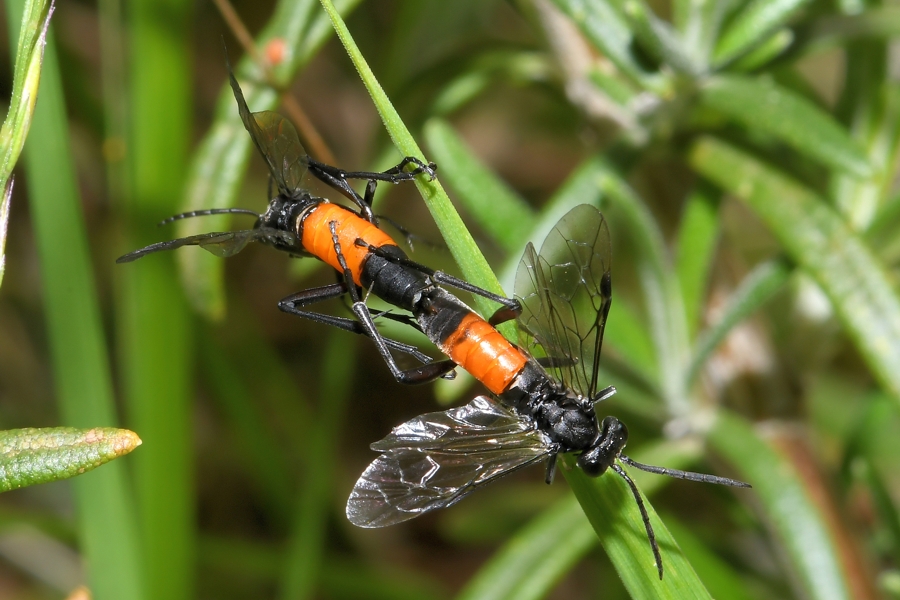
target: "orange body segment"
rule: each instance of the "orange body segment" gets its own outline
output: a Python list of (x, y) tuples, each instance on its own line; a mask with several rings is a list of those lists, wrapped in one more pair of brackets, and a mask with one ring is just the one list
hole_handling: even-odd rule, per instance
[(454, 333), (443, 342), (441, 350), (455, 362), (484, 384), (493, 393), (499, 395), (506, 390), (527, 362), (527, 357), (484, 319), (473, 313), (469, 313), (461, 322)]
[(362, 266), (369, 253), (368, 248), (356, 245), (356, 239), (362, 239), (372, 246), (377, 247), (397, 244), (387, 234), (376, 226), (343, 207), (329, 203), (321, 203), (303, 220), (302, 243), (304, 249), (339, 271), (343, 270), (336, 254), (330, 223), (334, 222), (338, 241), (355, 283), (360, 286)]

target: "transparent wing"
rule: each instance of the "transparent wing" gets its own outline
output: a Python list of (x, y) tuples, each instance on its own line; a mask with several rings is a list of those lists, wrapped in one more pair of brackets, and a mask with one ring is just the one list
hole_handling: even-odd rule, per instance
[(517, 270), (515, 294), (524, 308), (518, 322), (531, 339), (525, 340), (526, 345), (541, 345), (542, 351), (534, 355), (549, 357), (549, 372), (569, 388), (590, 399), (597, 392), (597, 373), (604, 328), (611, 301), (610, 257), (611, 253), (609, 233), (604, 217), (597, 209), (588, 205), (578, 205), (562, 217), (544, 241), (539, 255), (529, 243)]
[(541, 460), (552, 452), (551, 442), (545, 434), (532, 428), (530, 423), (490, 398), (481, 395), (463, 407), (422, 415), (397, 427), (384, 439), (372, 445), (381, 455), (369, 465), (357, 482), (348, 500), (346, 512), (350, 521), (358, 526), (370, 528), (387, 526), (408, 520), (427, 512), (454, 504), (478, 487), (513, 471)]
[(280, 193), (289, 197), (302, 187), (302, 181), (308, 169), (308, 156), (300, 141), (296, 130), (291, 123), (275, 112), (267, 111), (251, 113), (238, 83), (228, 63), (229, 78), (242, 121), (260, 153), (266, 161)]
[(267, 228), (256, 228), (256, 229), (227, 232), (214, 232), (190, 236), (153, 244), (129, 253), (118, 258), (116, 263), (125, 263), (133, 261), (153, 252), (169, 250), (191, 245), (199, 246), (220, 257), (229, 257), (241, 251), (249, 242), (261, 239), (271, 242), (278, 241), (288, 244), (293, 243), (294, 236), (288, 232)]

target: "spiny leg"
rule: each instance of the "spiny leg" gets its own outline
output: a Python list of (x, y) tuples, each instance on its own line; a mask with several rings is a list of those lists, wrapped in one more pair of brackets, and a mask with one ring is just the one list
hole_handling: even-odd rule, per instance
[[(303, 310), (302, 307), (325, 300), (338, 297), (347, 293), (344, 283), (338, 283), (302, 291), (282, 299), (278, 304), (278, 308), (284, 312), (320, 323), (336, 327), (345, 331), (371, 337), (369, 331), (358, 321), (351, 319)], [(410, 355), (425, 364), (431, 363), (432, 359), (414, 346), (402, 343), (388, 338), (384, 338), (385, 345), (390, 348)]]
[(345, 280), (345, 284), (352, 301), (351, 309), (375, 343), (378, 350), (393, 375), (398, 382), (406, 384), (417, 384), (432, 381), (444, 375), (455, 368), (456, 364), (451, 361), (442, 361), (428, 364), (418, 368), (404, 371), (399, 368), (390, 352), (383, 336), (377, 330), (367, 306), (361, 300), (352, 277), (352, 273), (343, 254), (336, 227), (337, 223), (333, 221), (329, 223), (332, 236), (332, 243)]

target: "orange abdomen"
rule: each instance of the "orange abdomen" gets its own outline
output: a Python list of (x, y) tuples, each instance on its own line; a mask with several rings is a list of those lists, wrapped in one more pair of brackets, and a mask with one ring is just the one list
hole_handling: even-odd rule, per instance
[(484, 384), (494, 394), (502, 394), (509, 386), (527, 362), (526, 356), (485, 320), (473, 313), (469, 313), (461, 322), (454, 333), (444, 340), (441, 350), (455, 362)]
[(342, 253), (356, 285), (361, 285), (361, 273), (363, 264), (369, 253), (368, 248), (359, 246), (355, 243), (357, 239), (362, 239), (372, 246), (377, 247), (396, 244), (387, 234), (376, 226), (341, 206), (329, 203), (321, 203), (303, 220), (302, 243), (305, 250), (328, 264), (337, 270), (342, 270), (335, 249), (330, 223), (335, 222), (335, 230)]

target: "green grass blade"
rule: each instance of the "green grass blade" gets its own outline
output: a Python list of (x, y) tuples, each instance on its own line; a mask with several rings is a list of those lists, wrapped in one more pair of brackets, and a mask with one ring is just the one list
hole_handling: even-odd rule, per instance
[(658, 372), (657, 381), (671, 415), (685, 415), (689, 409), (684, 377), (689, 348), (682, 298), (675, 272), (671, 266), (662, 233), (645, 203), (613, 167), (608, 167), (602, 185), (612, 203), (621, 210), (629, 225), (635, 243), (639, 249), (638, 272), (645, 299), (647, 313), (650, 318), (649, 329), (654, 342)]
[[(6, 191), (14, 168), (17, 163), (29, 130), (38, 94), (47, 30), (53, 10), (52, 2), (37, 0), (25, 1), (20, 15), (22, 22), (18, 30), (18, 42), (12, 47), (15, 58), (13, 88), (8, 112), (0, 131), (0, 189)], [(4, 250), (0, 244), (0, 254)]]
[(790, 462), (761, 439), (745, 421), (738, 417), (722, 412), (708, 437), (711, 446), (734, 466), (740, 479), (750, 482), (766, 519), (784, 547), (789, 561), (788, 567), (793, 571), (803, 588), (803, 596), (818, 600), (845, 600), (849, 598), (847, 585), (839, 559), (840, 552), (828, 531), (826, 519), (802, 484), (799, 476)]
[[(119, 283), (119, 335), (125, 399), (134, 428), (140, 431), (146, 445), (134, 462), (147, 598), (186, 600), (194, 597), (196, 528), (194, 499), (193, 382), (193, 330), (189, 308), (181, 290), (173, 254), (164, 253), (129, 265), (110, 265)], [(191, 133), (192, 97), (188, 34), (191, 6), (187, 0), (166, 1), (166, 20), (159, 20), (159, 1), (137, 0), (128, 6), (129, 86), (127, 109), (128, 129), (124, 212), (129, 216), (131, 239), (128, 250), (159, 240), (158, 220), (176, 212), (185, 181)]]
[(291, 537), (289, 541), (279, 597), (285, 600), (296, 600), (317, 596), (316, 591), (321, 566), (326, 561), (324, 554), (327, 543), (327, 520), (333, 505), (332, 483), (333, 475), (337, 470), (340, 434), (353, 379), (355, 365), (354, 346), (346, 344), (346, 333), (337, 331), (331, 335), (324, 352), (319, 397), (319, 413), (308, 439), (307, 467), (299, 492)]
[(120, 456), (127, 454), (141, 444), (140, 438), (129, 430), (104, 427), (89, 429), (80, 429), (69, 427), (31, 428), (0, 431), (0, 492), (73, 477), (94, 469)]
[(758, 265), (741, 283), (731, 296), (718, 321), (701, 335), (697, 342), (696, 349), (689, 366), (687, 380), (689, 385), (695, 379), (710, 356), (719, 344), (737, 324), (764, 305), (788, 280), (792, 272), (792, 267), (782, 260), (775, 260)]
[(432, 153), (431, 159), (439, 165), (439, 175), (456, 193), (459, 200), (478, 225), (488, 233), (508, 253), (517, 254), (522, 247), (522, 241), (527, 238), (535, 224), (535, 218), (529, 204), (504, 182), (486, 168), (464, 143), (447, 122), (439, 119), (433, 119), (425, 124), (424, 132), (426, 141)]
[(756, 133), (764, 133), (787, 144), (800, 153), (830, 168), (861, 177), (871, 175), (873, 170), (865, 153), (836, 120), (808, 100), (772, 82), (740, 76), (720, 76), (712, 79), (702, 88), (701, 103), (724, 114)]
[[(46, 48), (40, 94), (28, 143), (24, 149), (30, 201), (44, 290), (44, 305), (55, 389), (63, 422), (73, 427), (86, 428), (115, 425), (117, 421), (105, 339), (90, 261), (87, 238), (70, 149), (67, 121), (58, 64), (51, 38)], [(143, 597), (142, 576), (135, 516), (122, 461), (117, 462), (73, 480), (78, 513), (80, 545), (87, 564), (91, 565), (90, 585), (96, 600), (139, 600)], [(7, 2), (8, 23), (18, 23), (21, 13), (21, 3)]]
[(709, 594), (646, 498), (644, 502), (660, 547), (665, 572), (663, 580), (659, 579), (653, 556), (640, 514), (628, 485), (622, 478), (611, 472), (597, 478), (589, 477), (576, 467), (574, 457), (563, 456), (564, 474), (581, 506), (632, 598), (675, 599), (690, 598), (695, 599), (710, 598)]
[(646, 49), (656, 58), (677, 72), (695, 76), (699, 75), (704, 70), (705, 66), (695, 62), (693, 58), (687, 51), (677, 31), (668, 23), (657, 17), (649, 5), (641, 0), (635, 0), (623, 4), (623, 16), (629, 20), (630, 28), (642, 45)]
[[(428, 181), (426, 176), (418, 176), (416, 184), (446, 243), (466, 280), (473, 284), (498, 294), (504, 293), (496, 277), (450, 201), (438, 180)], [(330, 0), (322, 0), (322, 4), (331, 19), (336, 32), (369, 92), (391, 138), (402, 156), (411, 156), (426, 160), (420, 149), (393, 106), (353, 40), (343, 20)], [(484, 314), (492, 314), (497, 307), (494, 303), (476, 296), (473, 303)]]
[[(468, 583), (459, 596), (459, 600), (515, 600), (545, 597), (559, 579), (585, 554), (600, 541), (576, 498), (569, 496), (552, 505), (515, 534), (479, 571)], [(637, 461), (658, 464), (664, 455), (666, 467), (683, 469), (699, 457), (699, 446), (695, 444), (689, 447), (665, 443), (639, 449), (633, 456)], [(670, 481), (668, 478), (638, 472), (632, 474), (646, 494), (652, 495)], [(648, 541), (645, 550), (650, 551)]]
[(690, 152), (689, 161), (701, 174), (744, 201), (766, 223), (793, 261), (815, 279), (829, 297), (841, 322), (878, 381), (896, 400), (900, 401), (900, 302), (892, 279), (885, 268), (864, 243), (821, 198), (795, 181), (751, 156), (717, 139), (707, 137), (699, 139)]
[[(213, 123), (190, 164), (186, 190), (179, 211), (235, 206), (246, 169), (251, 157), (251, 140), (240, 120), (230, 86), (224, 82), (217, 106)], [(271, 75), (274, 85), (285, 88), (298, 70), (307, 64), (332, 32), (328, 19), (318, 12), (316, 3), (311, 1), (281, 0), (275, 10), (272, 18), (256, 42), (261, 49), (267, 41), (276, 38), (283, 40), (287, 47), (288, 60), (273, 69)], [(178, 253), (183, 283), (191, 305), (200, 313), (213, 320), (221, 319), (225, 313), (223, 280), (224, 262), (206, 252), (194, 250)], [(280, 95), (264, 79), (257, 66), (245, 57), (235, 68), (251, 111), (275, 110)], [(230, 218), (217, 216), (180, 222), (176, 228), (178, 237), (209, 231), (220, 231), (228, 228)], [(339, 4), (341, 13), (349, 13), (360, 0), (343, 0)], [(250, 208), (259, 207), (265, 199), (261, 197), (241, 201), (240, 205)], [(222, 56), (222, 78), (227, 77)]]
[(596, 545), (598, 541), (579, 504), (572, 496), (555, 504), (536, 518), (509, 540), (474, 577), (470, 579), (457, 600), (536, 600), (544, 597), (556, 582), (589, 550)]
[(705, 186), (698, 186), (688, 197), (679, 227), (677, 241), (676, 270), (684, 301), (685, 317), (690, 339), (694, 337), (702, 319), (706, 296), (709, 273), (717, 245), (719, 234), (718, 211), (718, 198)]
[(793, 15), (805, 5), (810, 0), (753, 0), (744, 7), (740, 14), (730, 21), (719, 39), (714, 52), (714, 65), (719, 67), (739, 57), (764, 41), (769, 34), (779, 27), (785, 24)]

